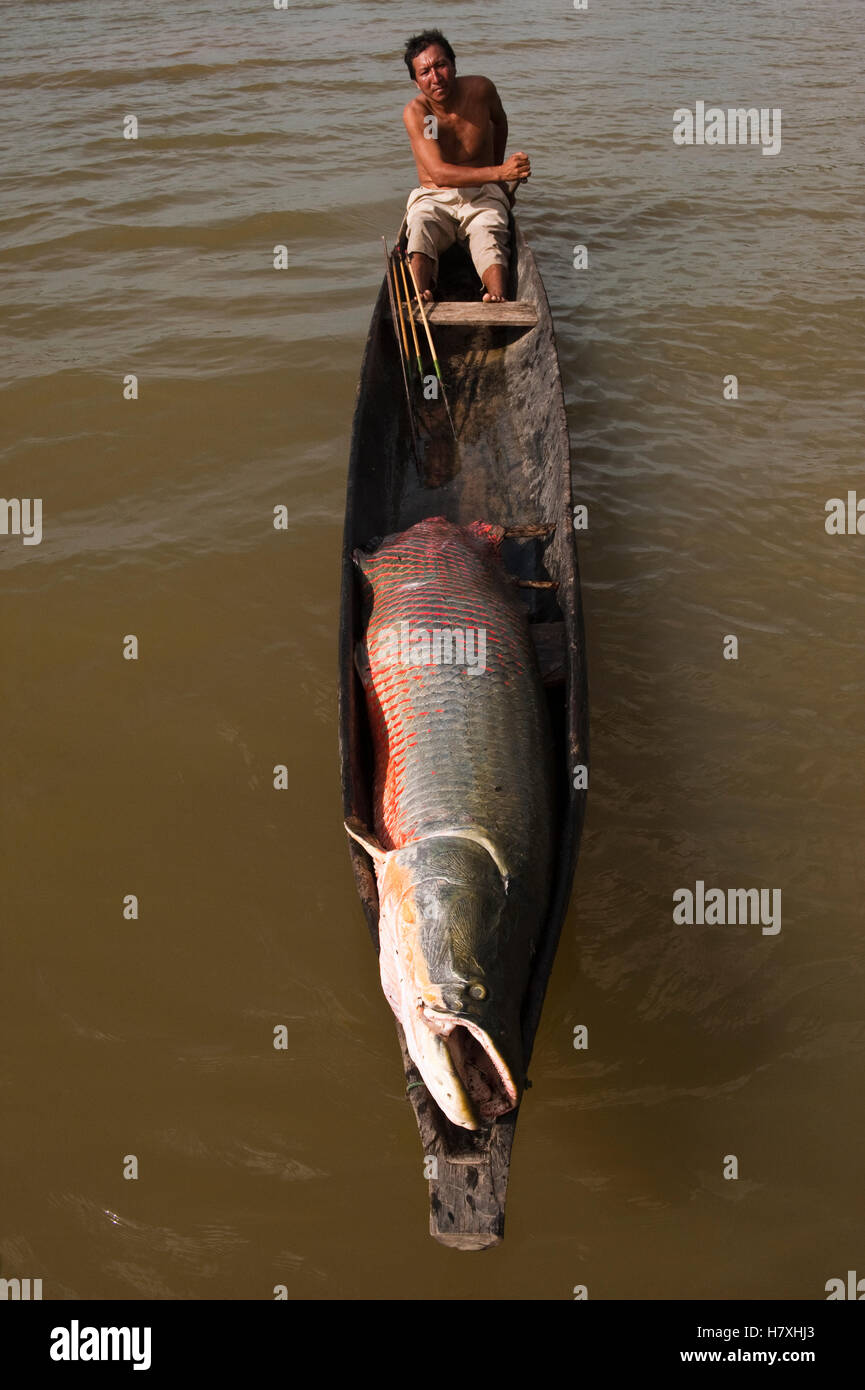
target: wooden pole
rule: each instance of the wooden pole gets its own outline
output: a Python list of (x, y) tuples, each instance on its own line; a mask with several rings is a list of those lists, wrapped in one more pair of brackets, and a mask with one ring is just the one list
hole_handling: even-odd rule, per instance
[(411, 299), (402, 256), (399, 247), (395, 247), (395, 254), (400, 266), (405, 292), (406, 303), (417, 357), (417, 364), (420, 377), (423, 378), (423, 369), (419, 343), (414, 318), (411, 312)]
[[(389, 255), (389, 266), (393, 281), (393, 289), (398, 310), (399, 326), (401, 332), (406, 364), (410, 376), (413, 370), (410, 357), (408, 339), (408, 334), (405, 323), (405, 313), (410, 317), (410, 305), (406, 304), (404, 315), (403, 303), (399, 288), (399, 278), (396, 267), (395, 255)], [(385, 242), (385, 249), (387, 244), (384, 238), (381, 239)]]
[[(399, 353), (406, 397), (413, 450), (416, 463), (419, 467), (419, 458), (413, 406), (406, 368), (407, 358), (407, 341), (400, 311), (400, 324), (403, 334), (402, 341), (396, 319), (396, 306), (394, 296), (394, 289), (397, 285), (397, 277), (387, 245), (386, 239), (382, 237), (386, 262), (386, 276), (393, 327)], [(393, 274), (393, 286), (391, 280)]]
[(455, 440), (457, 436), (447, 397), (439, 363), (435, 350), (432, 336), (417, 281), (411, 263), (401, 250), (401, 263), (406, 262), (412, 279), (422, 320), (424, 325), (436, 373), (442, 392), (445, 407)]

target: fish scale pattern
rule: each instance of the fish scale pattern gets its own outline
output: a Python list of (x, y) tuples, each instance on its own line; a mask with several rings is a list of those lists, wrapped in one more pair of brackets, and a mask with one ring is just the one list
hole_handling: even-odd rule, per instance
[[(375, 833), (386, 848), (398, 848), (431, 832), (478, 825), (494, 838), (511, 864), (524, 856), (540, 817), (549, 816), (545, 701), (524, 610), (508, 585), (498, 553), (499, 529), (480, 521), (464, 528), (433, 517), (396, 536), (388, 537), (371, 556), (359, 552), (356, 558), (372, 590), (372, 607), (366, 631), (367, 669), (364, 679), (375, 750)], [(445, 660), (447, 637), (436, 647), (435, 633), (463, 636), (464, 660)], [(460, 656), (457, 643), (450, 656)]]

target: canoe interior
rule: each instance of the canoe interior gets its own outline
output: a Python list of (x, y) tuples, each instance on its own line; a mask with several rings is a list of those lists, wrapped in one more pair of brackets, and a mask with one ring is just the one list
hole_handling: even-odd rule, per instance
[[(543, 932), (523, 1008), (523, 1045), (527, 1065), (570, 892), (584, 810), (585, 792), (573, 789), (573, 767), (588, 763), (587, 694), (582, 616), (573, 529), (568, 435), (553, 328), (545, 293), (532, 253), (515, 225), (509, 293), (537, 309), (535, 327), (440, 325), (432, 329), (458, 437), (455, 444), (441, 401), (423, 402), (420, 385), (414, 384), (420, 448), (413, 453), (405, 392), (384, 280), (376, 303), (362, 365), (351, 447), (343, 553), (340, 718), (344, 814), (371, 825), (372, 750), (363, 691), (354, 669), (353, 650), (363, 634), (359, 586), (351, 556), (354, 549), (436, 514), (463, 525), (479, 519), (511, 528), (540, 528), (546, 535), (506, 539), (501, 550), (505, 568), (517, 578), (556, 586), (518, 589), (531, 623), (550, 624), (562, 643), (563, 680), (547, 687), (557, 773), (557, 865)], [(437, 1159), (438, 1177), (430, 1180), (431, 1232), (439, 1241), (465, 1249), (483, 1248), (502, 1239), (510, 1151), (518, 1112), (514, 1111), (475, 1135), (449, 1123), (430, 1096), (409, 1056), (397, 1024), (410, 1097), (426, 1154)], [(479, 298), (480, 283), (464, 251), (457, 247), (441, 259), (439, 298), (461, 301)], [(374, 943), (378, 945), (378, 901), (372, 861), (350, 840), (352, 867)], [(425, 371), (432, 371), (424, 349)]]

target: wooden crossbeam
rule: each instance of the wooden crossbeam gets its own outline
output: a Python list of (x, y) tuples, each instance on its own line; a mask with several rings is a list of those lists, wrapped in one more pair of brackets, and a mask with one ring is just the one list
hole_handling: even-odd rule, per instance
[(432, 326), (498, 326), (531, 327), (537, 324), (538, 316), (535, 305), (527, 301), (508, 301), (500, 303), (492, 303), (480, 301), (444, 301), (433, 304), (426, 314)]

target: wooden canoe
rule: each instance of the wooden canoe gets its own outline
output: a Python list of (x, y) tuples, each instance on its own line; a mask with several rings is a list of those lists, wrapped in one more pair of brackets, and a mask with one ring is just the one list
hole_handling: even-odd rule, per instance
[[(403, 530), (426, 516), (442, 515), (462, 525), (479, 519), (537, 533), (504, 540), (502, 557), (524, 600), (544, 672), (557, 772), (557, 860), (547, 916), (523, 1007), (523, 1043), (527, 1065), (571, 889), (587, 793), (574, 787), (575, 769), (588, 763), (587, 684), (583, 625), (574, 534), (568, 432), (553, 327), (545, 291), (530, 249), (515, 223), (510, 288), (515, 303), (495, 307), (478, 302), (478, 281), (463, 250), (455, 248), (441, 259), (437, 304), (430, 319), (457, 434), (456, 443), (440, 402), (425, 403), (417, 381), (419, 457), (414, 457), (402, 371), (394, 336), (386, 280), (379, 291), (363, 357), (351, 443), (342, 562), (340, 654), (340, 742), (344, 815), (371, 826), (372, 750), (363, 691), (352, 660), (362, 634), (360, 594), (351, 552), (376, 538)], [(463, 1249), (482, 1249), (502, 1240), (510, 1157), (518, 1111), (512, 1111), (476, 1134), (451, 1124), (432, 1100), (406, 1049), (401, 1027), (397, 1024), (408, 1094), (428, 1159), (431, 1234), (444, 1244)], [(353, 872), (373, 942), (378, 946), (378, 899), (373, 863), (356, 841), (348, 840)]]

